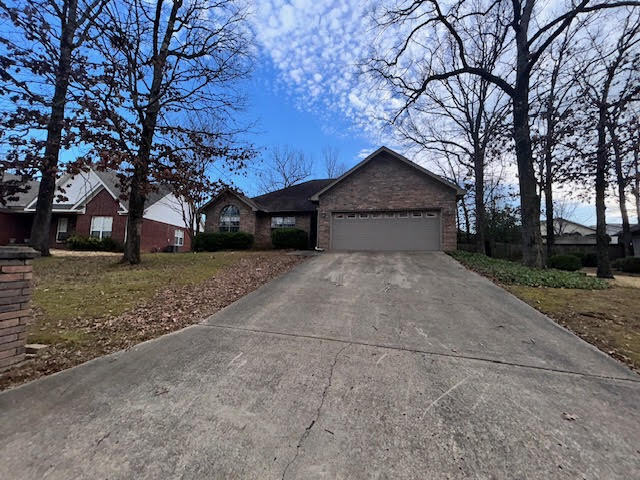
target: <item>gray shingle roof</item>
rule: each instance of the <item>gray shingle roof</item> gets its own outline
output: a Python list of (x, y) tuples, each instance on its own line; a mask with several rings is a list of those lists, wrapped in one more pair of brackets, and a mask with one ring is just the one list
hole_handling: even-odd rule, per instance
[(299, 211), (303, 212), (310, 211), (315, 211), (316, 205), (309, 200), (310, 197), (330, 184), (335, 179), (318, 179), (305, 182), (252, 198), (253, 201), (263, 210), (271, 212), (294, 212)]
[[(119, 185), (119, 180), (116, 172), (112, 170), (99, 171), (94, 168), (94, 171), (106, 186), (128, 210), (128, 195), (121, 199), (122, 191)], [(7, 201), (5, 208), (16, 210), (20, 210), (26, 207), (37, 196), (39, 184), (38, 180), (32, 180), (26, 183), (29, 187), (28, 192), (16, 194), (17, 200)], [(149, 193), (145, 205), (145, 209), (154, 204), (169, 194), (171, 190), (169, 186), (160, 184), (157, 189)], [(8, 180), (16, 179), (20, 177), (8, 173), (5, 173), (2, 178)], [(67, 205), (60, 204), (56, 204), (56, 208), (63, 208)]]
[[(21, 209), (25, 207), (36, 197), (38, 190), (39, 182), (35, 180), (31, 180), (25, 183), (28, 191), (17, 193), (11, 197), (17, 197), (17, 199), (11, 200), (7, 200), (6, 203), (5, 208), (14, 209)], [(4, 173), (2, 176), (2, 181), (9, 181), (20, 180), (20, 176), (15, 175), (8, 173)]]

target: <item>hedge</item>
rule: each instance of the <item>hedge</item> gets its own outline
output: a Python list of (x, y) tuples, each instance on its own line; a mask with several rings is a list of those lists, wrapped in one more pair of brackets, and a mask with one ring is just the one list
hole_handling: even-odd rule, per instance
[(304, 249), (308, 248), (308, 236), (306, 231), (295, 228), (279, 228), (272, 231), (272, 243), (275, 248), (288, 249)]
[(200, 233), (195, 236), (193, 247), (195, 251), (237, 250), (248, 249), (252, 247), (254, 242), (254, 235), (244, 232), (217, 232), (215, 233)]
[(582, 264), (581, 259), (574, 255), (554, 255), (549, 258), (548, 263), (548, 267), (566, 271), (576, 271), (582, 269)]
[(640, 273), (640, 257), (626, 257), (615, 260), (612, 264), (612, 267), (617, 270), (620, 270), (626, 273)]
[(67, 245), (71, 250), (82, 251), (100, 251), (123, 252), (123, 245), (119, 242), (110, 237), (106, 237), (102, 239), (97, 238), (75, 235), (67, 238)]

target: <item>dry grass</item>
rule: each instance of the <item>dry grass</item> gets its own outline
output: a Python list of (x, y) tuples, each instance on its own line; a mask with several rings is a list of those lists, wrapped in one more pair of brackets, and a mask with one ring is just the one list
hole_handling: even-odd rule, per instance
[(552, 318), (598, 348), (629, 365), (633, 369), (640, 371), (640, 290), (637, 288), (617, 286), (603, 290), (588, 290), (545, 288), (537, 288), (522, 286), (506, 286), (512, 293)]
[(301, 257), (285, 255), (282, 251), (265, 252), (233, 252), (166, 254), (146, 254), (141, 265), (134, 266), (118, 264), (118, 258), (101, 256), (55, 257), (39, 259), (33, 263), (36, 286), (33, 302), (35, 321), (28, 329), (28, 343), (43, 343), (49, 345), (45, 352), (25, 365), (10, 372), (0, 380), (0, 390), (48, 374), (68, 368), (96, 357), (129, 347), (141, 342), (198, 322), (289, 269), (301, 261)]

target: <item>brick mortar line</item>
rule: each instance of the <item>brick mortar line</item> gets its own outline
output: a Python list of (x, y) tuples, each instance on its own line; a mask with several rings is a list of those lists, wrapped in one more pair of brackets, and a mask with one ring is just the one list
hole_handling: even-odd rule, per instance
[(640, 378), (636, 379), (605, 375), (594, 374), (561, 369), (516, 363), (509, 362), (501, 360), (487, 358), (430, 351), (400, 346), (393, 346), (354, 340), (344, 340), (339, 338), (281, 332), (243, 327), (215, 324), (200, 323), (193, 325), (214, 328), (238, 331), (309, 339), (334, 342), (380, 348), (399, 351), (467, 360), (482, 362), (527, 369), (539, 370), (554, 373), (564, 374), (598, 379), (622, 381), (640, 384)]

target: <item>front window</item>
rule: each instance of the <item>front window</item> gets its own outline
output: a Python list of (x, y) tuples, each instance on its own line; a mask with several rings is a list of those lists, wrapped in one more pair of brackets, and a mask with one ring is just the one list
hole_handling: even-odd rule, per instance
[(111, 237), (112, 233), (112, 229), (113, 217), (101, 216), (94, 216), (91, 220), (91, 229), (90, 236), (96, 238), (101, 239)]
[(56, 236), (56, 243), (62, 243), (66, 241), (68, 236), (68, 219), (69, 218), (65, 217), (58, 218)]
[(295, 221), (295, 217), (289, 217), (277, 216), (271, 218), (271, 228), (280, 228), (295, 227), (296, 223)]
[(235, 232), (239, 231), (240, 219), (240, 211), (236, 206), (232, 205), (226, 205), (222, 210), (220, 214), (219, 227), (219, 232)]
[(176, 229), (174, 235), (174, 245), (177, 246), (183, 246), (184, 244), (184, 231), (182, 230)]

